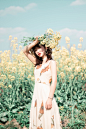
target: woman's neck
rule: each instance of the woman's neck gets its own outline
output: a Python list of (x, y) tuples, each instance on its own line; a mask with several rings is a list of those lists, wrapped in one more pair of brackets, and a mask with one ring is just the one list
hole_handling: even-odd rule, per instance
[(46, 57), (44, 57), (42, 63), (43, 64), (45, 64), (48, 60), (48, 58)]

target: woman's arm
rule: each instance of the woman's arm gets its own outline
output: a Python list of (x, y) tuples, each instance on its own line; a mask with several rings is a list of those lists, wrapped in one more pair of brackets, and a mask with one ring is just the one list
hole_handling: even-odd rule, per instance
[(46, 102), (45, 107), (47, 111), (48, 108), (48, 110), (52, 108), (52, 99), (50, 99), (53, 98), (54, 93), (56, 88), (57, 80), (57, 68), (56, 70), (57, 66), (56, 68), (56, 63), (53, 59), (50, 63), (51, 72), (52, 76), (52, 83), (50, 87), (50, 89), (49, 96), (47, 96), (51, 98), (49, 98), (48, 98)]
[(50, 92), (48, 97), (53, 98), (54, 93), (56, 88), (57, 80), (57, 70), (56, 61), (52, 60), (50, 63), (51, 72), (52, 76), (52, 83), (50, 87)]
[(36, 63), (36, 58), (30, 54), (29, 50), (36, 45), (39, 41), (38, 42), (38, 37), (36, 37), (36, 40), (32, 43), (24, 47), (23, 52), (31, 62), (35, 65)]

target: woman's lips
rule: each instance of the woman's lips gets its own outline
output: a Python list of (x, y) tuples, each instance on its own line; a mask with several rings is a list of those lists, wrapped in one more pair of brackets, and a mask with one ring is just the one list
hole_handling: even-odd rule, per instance
[(41, 53), (37, 54), (40, 55), (41, 55)]

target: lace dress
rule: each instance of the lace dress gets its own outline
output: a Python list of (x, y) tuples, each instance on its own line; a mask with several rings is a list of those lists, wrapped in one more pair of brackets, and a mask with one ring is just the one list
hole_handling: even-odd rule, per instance
[(52, 79), (51, 73), (50, 66), (49, 64), (51, 60), (50, 59), (47, 63), (38, 65), (36, 66), (34, 72), (35, 80), (35, 84), (32, 100), (30, 112), (30, 122), (29, 129), (62, 129), (61, 124), (61, 120), (59, 112), (59, 109), (56, 102), (55, 98), (53, 96), (52, 103), (52, 108), (48, 110), (46, 110), (45, 105), (46, 102), (48, 98), (50, 90), (50, 87)]

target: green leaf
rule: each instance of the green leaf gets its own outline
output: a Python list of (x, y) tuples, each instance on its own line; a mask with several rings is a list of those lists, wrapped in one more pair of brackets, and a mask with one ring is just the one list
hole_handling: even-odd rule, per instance
[(5, 116), (10, 112), (2, 112), (4, 113), (0, 113), (0, 118)]
[(2, 122), (6, 122), (7, 120), (7, 118), (5, 117), (1, 118), (0, 119)]
[(18, 109), (14, 109), (10, 112), (15, 113), (19, 110)]

